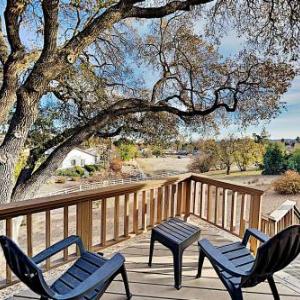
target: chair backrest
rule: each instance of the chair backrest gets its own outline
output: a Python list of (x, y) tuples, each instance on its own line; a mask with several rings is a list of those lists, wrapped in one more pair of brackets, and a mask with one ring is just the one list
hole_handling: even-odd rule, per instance
[(44, 297), (48, 297), (52, 295), (52, 292), (46, 283), (43, 277), (42, 272), (38, 266), (26, 255), (23, 252), (12, 240), (5, 236), (0, 236), (0, 242), (7, 262), (9, 266), (15, 275), (34, 292)]
[(283, 230), (274, 236), (264, 243), (258, 248), (256, 258), (254, 263), (252, 269), (251, 275), (247, 278), (243, 278), (243, 286), (252, 286), (264, 280), (269, 276), (282, 269), (288, 265), (297, 257), (300, 252), (300, 225), (293, 225)]

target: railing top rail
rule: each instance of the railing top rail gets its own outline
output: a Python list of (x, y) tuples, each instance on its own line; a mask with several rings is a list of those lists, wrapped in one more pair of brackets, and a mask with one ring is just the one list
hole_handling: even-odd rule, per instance
[(224, 180), (214, 179), (210, 177), (203, 175), (196, 174), (192, 173), (191, 179), (195, 181), (213, 185), (219, 187), (227, 189), (246, 194), (257, 195), (262, 195), (264, 192), (264, 190), (259, 189), (247, 186), (248, 185), (241, 184), (237, 184)]
[(98, 200), (136, 192), (146, 190), (177, 183), (190, 179), (191, 173), (175, 176), (163, 179), (147, 181), (143, 181), (136, 183), (115, 185), (81, 192), (77, 192), (69, 194), (60, 195), (44, 197), (26, 200), (23, 201), (0, 205), (0, 220), (15, 217), (32, 213), (36, 213), (59, 208), (69, 205), (74, 205), (80, 202), (87, 201), (94, 201)]
[(296, 202), (288, 200), (283, 203), (275, 210), (269, 215), (269, 218), (276, 222), (280, 220), (289, 212), (296, 206)]

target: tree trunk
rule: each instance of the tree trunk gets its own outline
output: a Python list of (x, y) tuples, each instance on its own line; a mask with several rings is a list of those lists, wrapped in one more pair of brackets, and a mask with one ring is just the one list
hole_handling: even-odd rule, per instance
[(227, 165), (226, 168), (226, 175), (230, 175), (231, 167), (231, 165)]

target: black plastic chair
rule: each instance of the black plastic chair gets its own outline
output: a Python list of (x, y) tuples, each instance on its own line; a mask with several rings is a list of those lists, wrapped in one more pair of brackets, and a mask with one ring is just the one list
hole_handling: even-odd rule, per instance
[[(3, 249), (6, 260), (9, 266), (15, 275), (35, 293), (42, 297), (40, 299), (55, 299), (59, 300), (76, 299), (81, 299), (92, 300), (99, 299), (103, 294), (114, 278), (119, 274), (121, 274), (124, 282), (127, 299), (131, 298), (127, 276), (124, 264), (125, 259), (121, 254), (117, 253), (109, 260), (98, 254), (92, 253), (85, 250), (79, 236), (71, 236), (55, 244), (31, 258), (24, 254), (20, 248), (11, 240), (5, 236), (0, 236), (0, 242)], [(80, 253), (80, 257), (65, 273), (50, 286), (46, 282), (41, 270), (37, 265), (64, 249), (74, 244), (78, 246)]]
[[(234, 243), (219, 247), (215, 247), (206, 239), (199, 241), (199, 261), (197, 278), (201, 277), (201, 272), (203, 264), (204, 258), (207, 257), (231, 296), (233, 300), (243, 300), (242, 288), (253, 287), (267, 279), (275, 300), (280, 299), (273, 277), (274, 273), (284, 268), (300, 254), (300, 225), (294, 225), (285, 229), (271, 238), (256, 229), (247, 229), (242, 242)], [(262, 242), (257, 251), (256, 257), (253, 257), (248, 248), (246, 248), (250, 235)]]

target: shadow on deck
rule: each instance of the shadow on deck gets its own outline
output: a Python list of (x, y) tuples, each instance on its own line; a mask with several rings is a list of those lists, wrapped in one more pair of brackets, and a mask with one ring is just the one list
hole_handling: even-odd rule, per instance
[[(137, 238), (135, 242), (120, 250), (125, 256), (131, 291), (134, 299), (156, 300), (165, 299), (183, 300), (188, 299), (202, 299), (209, 300), (209, 296), (219, 300), (231, 298), (223, 286), (209, 262), (205, 259), (202, 278), (196, 280), (195, 277), (197, 268), (198, 252), (197, 244), (194, 244), (185, 251), (183, 261), (183, 279), (181, 291), (177, 291), (174, 287), (172, 257), (170, 251), (163, 246), (157, 243), (155, 249), (152, 269), (147, 266), (148, 258), (149, 244), (150, 233)], [(206, 238), (216, 245), (221, 245), (229, 242), (234, 239), (230, 235), (210, 226), (201, 226), (202, 230), (201, 234), (201, 238)], [(255, 300), (273, 299), (268, 283), (264, 282), (256, 287), (244, 290), (244, 299)], [(120, 277), (117, 277), (103, 297), (102, 299), (113, 299), (111, 300), (125, 299), (124, 287)], [(297, 289), (292, 286), (288, 286), (278, 277), (275, 278), (281, 299), (300, 299), (300, 294)], [(22, 300), (39, 299), (38, 297), (27, 291), (13, 297), (16, 300)], [(104, 255), (109, 255), (113, 250), (108, 248)]]

